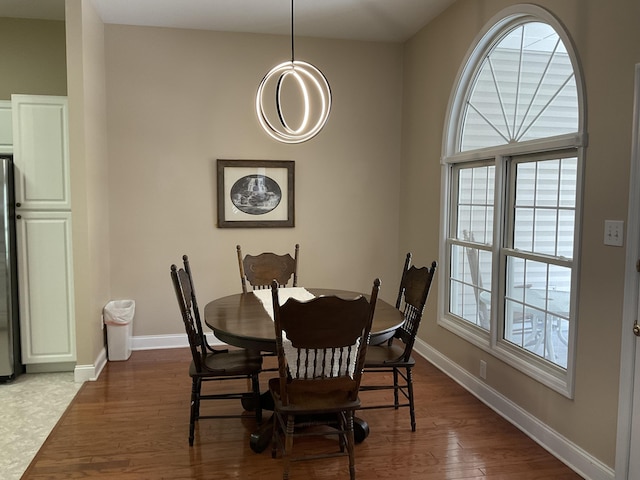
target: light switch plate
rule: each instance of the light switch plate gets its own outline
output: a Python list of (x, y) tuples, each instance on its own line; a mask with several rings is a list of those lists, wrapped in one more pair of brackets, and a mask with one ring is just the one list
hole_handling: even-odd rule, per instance
[(623, 246), (624, 242), (624, 221), (605, 220), (604, 235), (604, 244), (612, 246)]

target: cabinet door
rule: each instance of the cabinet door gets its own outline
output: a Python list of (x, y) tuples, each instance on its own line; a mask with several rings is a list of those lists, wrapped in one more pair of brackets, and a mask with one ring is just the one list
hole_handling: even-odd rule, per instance
[(20, 296), (20, 315), (22, 343), (22, 361), (26, 364), (69, 362), (76, 360), (74, 310), (73, 295), (73, 272), (71, 242), (71, 212), (23, 211), (17, 217), (18, 277)]
[(66, 97), (23, 95), (12, 95), (12, 115), (14, 151), (16, 203), (24, 209), (51, 210), (67, 210), (71, 208), (70, 193), (68, 142), (68, 107)]
[(13, 153), (12, 123), (11, 102), (0, 100), (0, 153)]

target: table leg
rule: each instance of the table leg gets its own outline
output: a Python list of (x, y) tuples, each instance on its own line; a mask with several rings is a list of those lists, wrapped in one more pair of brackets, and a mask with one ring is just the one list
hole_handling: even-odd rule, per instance
[(271, 442), (272, 437), (273, 433), (273, 415), (268, 420), (264, 421), (258, 428), (257, 430), (250, 435), (250, 449), (256, 453), (261, 453), (268, 447)]
[[(260, 397), (260, 403), (263, 410), (273, 410), (273, 400), (269, 392), (263, 392)], [(252, 394), (248, 394), (243, 396), (241, 400), (241, 404), (245, 411), (255, 411), (255, 403)]]
[(355, 443), (360, 443), (364, 441), (368, 437), (370, 430), (367, 422), (361, 418), (356, 416), (354, 419), (354, 437)]

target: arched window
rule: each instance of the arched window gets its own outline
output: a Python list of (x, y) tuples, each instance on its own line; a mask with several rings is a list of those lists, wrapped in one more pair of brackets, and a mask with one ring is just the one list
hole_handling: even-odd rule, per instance
[(514, 366), (567, 396), (573, 394), (573, 363), (577, 315), (576, 306), (580, 214), (585, 115), (582, 81), (576, 55), (568, 36), (558, 21), (544, 9), (531, 5), (519, 5), (505, 10), (491, 21), (470, 53), (460, 72), (451, 97), (443, 149), (444, 179), (443, 218), (447, 219), (443, 234), (446, 246), (442, 272), (446, 277), (441, 324)]

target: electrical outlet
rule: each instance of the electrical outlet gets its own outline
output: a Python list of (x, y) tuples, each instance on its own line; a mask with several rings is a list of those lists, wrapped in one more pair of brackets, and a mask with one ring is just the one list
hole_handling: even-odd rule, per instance
[(623, 238), (624, 234), (624, 221), (605, 220), (604, 235), (604, 244), (611, 246), (623, 246), (624, 240)]
[(480, 374), (479, 374), (481, 379), (486, 379), (486, 375), (487, 365), (486, 361), (482, 360), (480, 360)]

